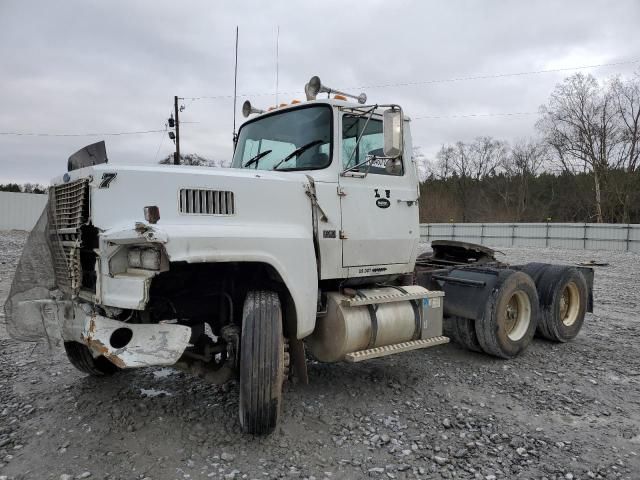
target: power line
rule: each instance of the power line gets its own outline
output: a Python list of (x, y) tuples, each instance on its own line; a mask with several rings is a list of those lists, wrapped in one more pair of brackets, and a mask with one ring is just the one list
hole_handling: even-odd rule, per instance
[(603, 67), (618, 66), (639, 63), (640, 59), (636, 59), (627, 61), (608, 63), (559, 68), (528, 71), (491, 74), (462, 77), (457, 77), (445, 79), (435, 79), (413, 82), (393, 83), (387, 84), (371, 85), (349, 88), (382, 88), (421, 85), (430, 84), (480, 80), (487, 79), (501, 78), (518, 76), (533, 75), (549, 73), (553, 73)]
[[(383, 84), (345, 87), (339, 87), (345, 90), (354, 89), (369, 89), (413, 86), (444, 83), (448, 83), (489, 79), (502, 78), (563, 72), (576, 70), (627, 65), (640, 63), (640, 59), (635, 59), (626, 61), (596, 64), (578, 66), (516, 72), (512, 72), (470, 76), (456, 77), (441, 79), (430, 79), (412, 82), (403, 82)], [(214, 95), (211, 96), (184, 97), (184, 99), (193, 101), (203, 99), (231, 99), (234, 95)], [(238, 96), (245, 97), (273, 96), (273, 92), (260, 92), (256, 93), (238, 94)], [(303, 93), (303, 89), (289, 92), (278, 92), (281, 94), (291, 95)]]
[(154, 163), (157, 163), (158, 155), (162, 146), (164, 142), (166, 137), (163, 131), (163, 133), (161, 136), (160, 142), (158, 148), (154, 157)]
[(538, 115), (540, 112), (504, 112), (500, 113), (481, 113), (461, 114), (442, 116), (415, 116), (417, 117), (410, 116), (411, 120), (432, 119), (444, 119), (467, 118), (490, 117), (513, 116), (517, 116)]
[(114, 136), (133, 135), (165, 132), (165, 130), (157, 129), (155, 130), (137, 131), (119, 132), (97, 133), (45, 133), (23, 132), (0, 132), (0, 135), (5, 136), (26, 136), (49, 137), (78, 137), (101, 136)]

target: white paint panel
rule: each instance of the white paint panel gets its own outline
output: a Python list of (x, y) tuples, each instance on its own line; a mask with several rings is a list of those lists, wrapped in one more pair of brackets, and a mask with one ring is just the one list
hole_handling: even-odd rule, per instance
[(42, 213), (48, 200), (48, 195), (42, 194), (37, 194), (6, 192), (0, 192), (0, 230), (31, 230)]

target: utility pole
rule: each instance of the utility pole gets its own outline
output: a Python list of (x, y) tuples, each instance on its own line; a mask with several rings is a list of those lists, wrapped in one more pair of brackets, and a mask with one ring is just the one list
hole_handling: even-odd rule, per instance
[(180, 148), (179, 125), (179, 113), (178, 100), (178, 96), (174, 96), (175, 123), (175, 140), (176, 150), (174, 154), (174, 165), (179, 165), (181, 160), (180, 153)]

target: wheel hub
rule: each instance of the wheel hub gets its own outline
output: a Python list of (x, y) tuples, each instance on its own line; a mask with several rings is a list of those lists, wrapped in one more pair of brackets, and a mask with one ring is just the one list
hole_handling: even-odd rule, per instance
[(559, 302), (559, 315), (562, 322), (565, 326), (570, 326), (574, 324), (578, 317), (580, 309), (580, 297), (577, 285), (573, 282), (569, 282), (563, 289)]
[(531, 314), (531, 307), (529, 298), (524, 291), (515, 291), (506, 305), (504, 319), (504, 327), (507, 335), (511, 340), (516, 341), (520, 340), (526, 333), (529, 327)]

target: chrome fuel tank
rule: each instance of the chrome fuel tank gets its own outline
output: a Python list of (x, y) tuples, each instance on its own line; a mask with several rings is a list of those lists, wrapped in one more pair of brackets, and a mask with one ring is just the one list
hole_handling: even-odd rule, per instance
[[(391, 287), (357, 290), (357, 297), (347, 296), (337, 292), (327, 292), (327, 314), (317, 319), (315, 332), (307, 339), (307, 344), (312, 354), (319, 360), (325, 362), (334, 362), (343, 360), (346, 354), (370, 348), (391, 345), (421, 338), (427, 317), (424, 313), (424, 308), (430, 304), (426, 296), (432, 294), (437, 295), (440, 302), (441, 292), (430, 292), (419, 286), (403, 286), (401, 291)], [(354, 300), (369, 304), (353, 306)], [(403, 301), (403, 295), (409, 298)]]

